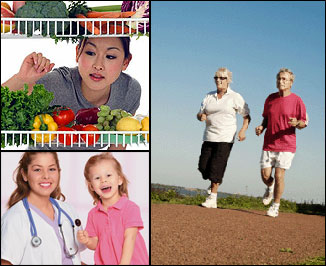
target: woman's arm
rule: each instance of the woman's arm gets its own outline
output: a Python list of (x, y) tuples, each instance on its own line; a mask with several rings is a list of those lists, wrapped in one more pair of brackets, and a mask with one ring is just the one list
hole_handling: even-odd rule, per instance
[(6, 86), (12, 91), (14, 91), (22, 89), (25, 83), (29, 85), (29, 92), (31, 93), (36, 82), (47, 73), (51, 71), (54, 67), (54, 63), (52, 63), (40, 53), (33, 52), (26, 57), (23, 62), (18, 73), (13, 76), (8, 80), (0, 86)]
[(200, 121), (205, 121), (207, 117), (208, 116), (204, 113), (200, 113), (200, 111), (197, 115), (197, 119)]
[(251, 120), (251, 119), (250, 115), (246, 115), (248, 116), (243, 117), (243, 125), (238, 134), (238, 140), (241, 141), (245, 140), (246, 136), (245, 138), (245, 133), (248, 128), (249, 124)]
[(136, 239), (138, 231), (138, 228), (136, 227), (131, 227), (133, 228), (128, 228), (125, 230), (124, 237), (124, 242), (123, 246), (122, 255), (120, 263), (120, 265), (129, 265), (131, 261), (134, 249)]

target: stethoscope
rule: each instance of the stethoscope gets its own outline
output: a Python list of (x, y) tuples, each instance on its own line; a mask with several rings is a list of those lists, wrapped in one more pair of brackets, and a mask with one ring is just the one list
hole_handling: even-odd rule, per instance
[[(73, 221), (69, 215), (64, 211), (54, 199), (50, 197), (50, 200), (53, 205), (58, 209), (58, 224), (63, 239), (64, 245), (64, 250), (66, 257), (71, 258), (77, 254), (78, 252), (78, 245), (76, 244), (75, 233), (75, 226)], [(71, 224), (73, 231), (74, 245), (75, 243), (76, 248), (75, 252), (70, 253), (72, 249), (71, 247), (68, 252), (66, 242), (63, 232), (61, 220), (61, 212), (67, 217)], [(42, 242), (41, 238), (37, 236), (37, 232), (30, 208), (26, 196), (22, 201), (28, 215), (30, 223), (30, 229), (32, 237), (32, 238), (31, 242), (34, 247), (36, 247), (40, 246)], [(76, 226), (80, 226), (81, 224), (80, 220), (76, 218), (75, 224), (76, 222)]]

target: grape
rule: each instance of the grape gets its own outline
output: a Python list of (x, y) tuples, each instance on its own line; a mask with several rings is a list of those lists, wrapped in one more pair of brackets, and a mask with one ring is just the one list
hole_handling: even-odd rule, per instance
[(119, 120), (124, 117), (132, 116), (131, 114), (124, 110), (120, 109), (115, 109), (111, 110), (109, 106), (103, 105), (101, 107), (100, 105), (100, 110), (98, 113), (98, 121), (97, 119), (98, 124), (96, 125), (99, 130), (112, 131), (116, 131), (116, 126)]
[(111, 121), (113, 119), (113, 115), (108, 115), (106, 118), (107, 121)]
[(101, 105), (103, 106), (100, 106), (101, 111), (110, 111), (110, 107), (106, 105)]
[(100, 124), (96, 124), (96, 126), (99, 130), (103, 130), (103, 126)]
[(98, 123), (100, 124), (104, 122), (105, 121), (105, 117), (101, 116), (99, 117), (98, 118)]

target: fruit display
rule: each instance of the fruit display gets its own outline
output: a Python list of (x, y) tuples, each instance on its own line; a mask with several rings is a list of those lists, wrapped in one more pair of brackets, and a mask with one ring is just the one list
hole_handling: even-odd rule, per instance
[[(15, 17), (15, 13), (11, 10), (10, 6), (5, 2), (1, 2), (1, 18), (11, 18)], [(5, 21), (4, 23), (2, 19), (1, 21), (1, 33), (5, 33), (10, 31), (10, 21)], [(14, 31), (15, 27), (15, 23), (12, 23), (12, 28)]]
[[(142, 126), (141, 131), (149, 131), (149, 117), (147, 116), (141, 120), (141, 124)], [(147, 142), (149, 142), (149, 134), (147, 134)], [(144, 139), (145, 138), (145, 134), (143, 134)]]
[[(40, 114), (42, 115), (37, 115), (34, 120), (33, 126), (33, 130), (31, 131), (56, 131), (58, 128), (58, 126), (52, 117), (48, 114)], [(46, 143), (55, 139), (57, 135), (53, 134), (32, 134), (31, 136), (33, 140), (39, 143), (42, 143), (42, 140)]]
[[(2, 119), (1, 128), (2, 132), (1, 137), (1, 145), (3, 148), (9, 145), (19, 145), (31, 143), (48, 144), (53, 141), (52, 145), (58, 143), (69, 146), (74, 144), (91, 146), (96, 144), (127, 144), (144, 142), (146, 137), (149, 143), (149, 134), (143, 134), (138, 131), (149, 131), (149, 116), (138, 115), (134, 117), (129, 113), (121, 109), (115, 109), (111, 110), (109, 106), (103, 105), (99, 108), (82, 109), (77, 112), (78, 120), (71, 108), (64, 106), (49, 106), (54, 97), (53, 93), (46, 90), (42, 84), (35, 85), (31, 94), (28, 94), (28, 87), (25, 83), (24, 90), (10, 91), (8, 87), (1, 87), (1, 93)], [(17, 131), (16, 135), (9, 133), (2, 133), (8, 131)], [(126, 132), (120, 133), (118, 131), (130, 131), (131, 135)], [(37, 133), (32, 133), (35, 131), (40, 131)]]
[(135, 118), (131, 117), (126, 117), (121, 119), (120, 119), (116, 127), (117, 131), (140, 131), (142, 127), (140, 122)]
[(100, 130), (110, 131), (114, 131), (117, 129), (116, 127), (120, 119), (132, 116), (131, 114), (121, 109), (115, 109), (111, 110), (109, 106), (103, 105), (101, 106), (100, 107), (100, 111), (97, 113), (98, 117), (98, 122), (95, 126)]

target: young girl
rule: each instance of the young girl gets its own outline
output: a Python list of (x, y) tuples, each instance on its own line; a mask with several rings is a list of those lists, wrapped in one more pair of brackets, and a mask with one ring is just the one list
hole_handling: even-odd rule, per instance
[(144, 228), (139, 207), (133, 202), (128, 199), (127, 180), (122, 171), (120, 163), (109, 153), (102, 153), (102, 154), (91, 157), (86, 164), (84, 172), (89, 191), (94, 200), (97, 205), (89, 212), (86, 230), (77, 232), (78, 240), (90, 249), (95, 250), (94, 258), (96, 265), (115, 265), (122, 264), (149, 265), (149, 260), (147, 251), (144, 240), (139, 231)]
[(26, 82), (31, 92), (34, 84), (43, 84), (46, 89), (54, 93), (54, 99), (50, 105), (60, 105), (70, 107), (76, 114), (79, 109), (97, 107), (103, 105), (107, 105), (114, 109), (123, 109), (133, 114), (135, 114), (140, 104), (141, 88), (137, 80), (122, 72), (126, 70), (132, 58), (130, 51), (130, 37), (103, 37), (99, 38), (93, 38), (83, 39), (76, 48), (76, 61), (79, 66), (74, 68), (62, 67), (53, 70), (54, 64), (40, 53), (33, 52), (26, 57), (23, 62), (19, 72), (1, 86), (6, 86), (11, 90), (21, 90)]
[[(76, 264), (81, 264), (79, 252), (86, 247), (79, 244), (72, 229), (72, 224), (63, 212), (67, 213), (72, 221), (75, 221), (77, 217), (74, 210), (67, 204), (59, 200), (61, 199), (66, 200), (60, 189), (60, 169), (58, 157), (55, 152), (25, 152), (23, 155), (15, 172), (17, 188), (12, 194), (8, 203), (8, 209), (1, 219), (1, 265), (7, 265), (16, 264), (39, 265), (43, 264), (50, 265), (59, 264), (63, 265)], [(59, 222), (63, 225), (59, 229)], [(61, 218), (59, 212), (59, 208), (61, 212)]]

